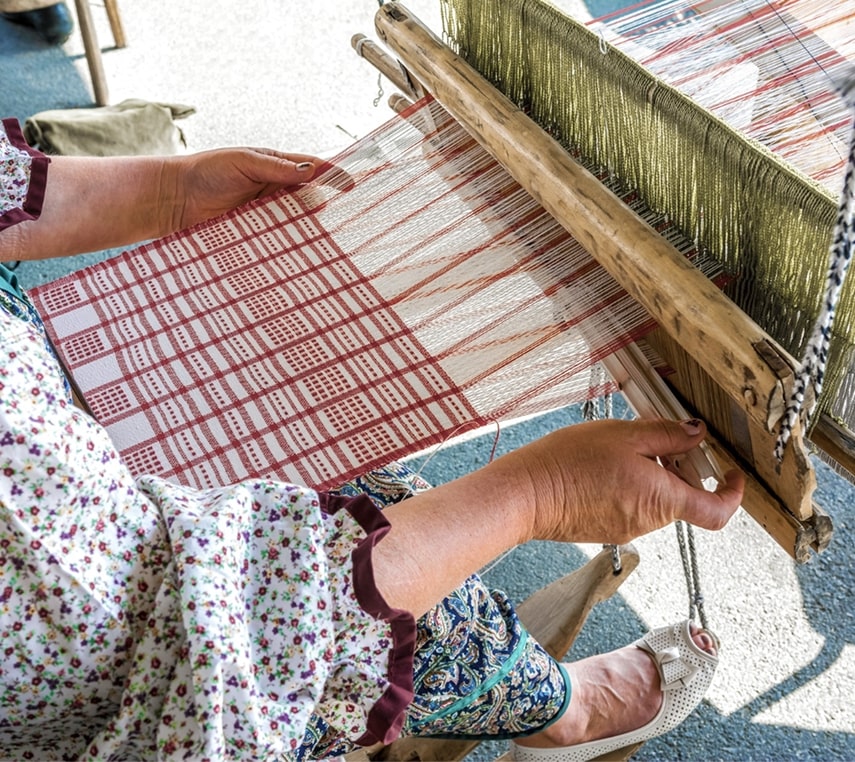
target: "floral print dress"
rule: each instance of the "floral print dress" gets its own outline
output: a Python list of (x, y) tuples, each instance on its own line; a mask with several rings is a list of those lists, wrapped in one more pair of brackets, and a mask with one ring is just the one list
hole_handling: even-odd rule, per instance
[[(4, 651), (0, 672), (3, 688), (0, 745), (2, 756), (128, 758), (157, 754), (165, 758), (221, 759), (239, 752), (247, 759), (276, 758), (299, 747), (311, 715), (317, 711), (351, 740), (373, 741), (400, 727), (400, 715), (408, 700), (406, 680), (398, 702), (388, 698), (389, 672), (411, 671), (411, 651), (397, 641), (412, 642), (413, 620), (404, 615), (389, 622), (372, 614), (389, 614), (369, 583), (371, 535), (383, 532), (383, 516), (369, 503), (321, 495), (296, 485), (256, 481), (200, 493), (150, 477), (134, 482), (102, 428), (70, 403), (55, 363), (32, 324), (1, 310), (0, 461), (4, 476), (0, 489), (4, 525), (0, 537), (0, 638)], [(395, 669), (399, 655), (405, 669)], [(365, 731), (377, 725), (377, 736)]]
[[(544, 726), (561, 715), (571, 694), (563, 671), (527, 636), (502, 594), (487, 592), (476, 576), (416, 624), (410, 614), (389, 609), (372, 584), (371, 549), (389, 527), (378, 508), (426, 486), (401, 466), (327, 494), (290, 484), (258, 479), (200, 492), (150, 476), (133, 480), (102, 426), (72, 404), (64, 377), (45, 337), (40, 319), (6, 268), (0, 272), (0, 711), (0, 759), (284, 760), (323, 757), (406, 733), (475, 736), (511, 736)], [(39, 215), (48, 160), (25, 146), (15, 123), (4, 122), (0, 135), (0, 229)]]

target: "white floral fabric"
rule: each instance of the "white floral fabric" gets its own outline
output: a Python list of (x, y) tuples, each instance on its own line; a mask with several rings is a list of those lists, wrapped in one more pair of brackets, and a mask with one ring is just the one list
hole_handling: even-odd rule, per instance
[(342, 738), (367, 744), (397, 736), (412, 692), (412, 655), (415, 625), (409, 614), (388, 611), (372, 583), (370, 550), (388, 526), (371, 502), (321, 494), (302, 486), (257, 480), (202, 492), (149, 477), (133, 480), (103, 428), (69, 402), (61, 372), (29, 304), (0, 290), (0, 649), (0, 759), (286, 760), (299, 758), (309, 719), (319, 716)]
[(0, 230), (10, 225), (36, 216), (41, 207), (44, 184), (49, 159), (26, 144), (17, 121), (9, 119), (0, 120)]
[[(375, 510), (354, 518), (352, 501), (333, 499), (298, 486), (260, 480), (200, 493), (151, 478), (134, 483), (102, 428), (68, 402), (54, 362), (30, 324), (0, 310), (0, 641), (4, 650), (0, 668), (0, 758), (128, 758), (157, 756), (164, 759), (281, 759), (298, 749), (311, 714), (317, 713), (352, 742), (364, 736), (371, 711), (389, 689), (390, 654), (395, 644), (394, 626), (365, 612), (359, 601), (359, 589), (372, 593), (353, 561), (354, 550), (370, 547), (372, 533), (382, 531), (382, 515)], [(409, 697), (404, 697), (381, 725), (390, 728)]]

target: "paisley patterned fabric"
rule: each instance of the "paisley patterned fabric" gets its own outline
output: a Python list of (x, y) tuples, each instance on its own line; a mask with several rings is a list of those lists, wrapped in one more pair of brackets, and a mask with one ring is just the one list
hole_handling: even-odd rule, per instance
[[(414, 666), (415, 697), (408, 710), (403, 729), (405, 735), (483, 738), (506, 738), (519, 736), (547, 726), (562, 715), (570, 699), (570, 684), (566, 673), (522, 627), (507, 596), (500, 591), (489, 591), (478, 575), (473, 575), (459, 588), (417, 621), (417, 638)], [(400, 501), (429, 487), (428, 483), (402, 463), (374, 471), (342, 486), (339, 493), (351, 496), (366, 494), (380, 507)]]

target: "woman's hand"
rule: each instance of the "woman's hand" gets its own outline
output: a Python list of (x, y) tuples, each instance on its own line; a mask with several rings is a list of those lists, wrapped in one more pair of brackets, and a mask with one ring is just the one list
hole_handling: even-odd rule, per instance
[(729, 472), (714, 493), (691, 486), (657, 462), (657, 458), (667, 461), (692, 449), (703, 440), (707, 429), (701, 421), (679, 422), (660, 420), (619, 421), (610, 420), (576, 425), (555, 432), (497, 461), (509, 460), (501, 466), (529, 476), (534, 503), (531, 538), (582, 542), (623, 543), (680, 519), (710, 530), (721, 529), (740, 505), (744, 486), (744, 477), (737, 471)]
[(303, 154), (278, 152), (269, 149), (247, 148), (228, 148), (208, 151), (181, 157), (176, 163), (174, 189), (167, 187), (165, 193), (175, 199), (174, 216), (170, 224), (173, 230), (183, 229), (226, 212), (244, 203), (311, 180), (318, 168), (325, 164), (319, 157)]
[(378, 588), (391, 606), (422, 614), (471, 574), (516, 545), (532, 539), (620, 544), (680, 519), (708, 529), (721, 529), (740, 505), (744, 483), (743, 475), (732, 471), (714, 493), (690, 486), (656, 461), (684, 453), (701, 443), (706, 431), (702, 422), (630, 421), (608, 420), (575, 425), (558, 431), (495, 460), (486, 467), (387, 508), (384, 513), (392, 525), (389, 534), (373, 550), (374, 573)]
[(228, 211), (243, 203), (310, 180), (325, 162), (313, 156), (247, 148), (227, 148), (180, 156), (85, 157), (52, 156), (48, 171), (43, 206), (38, 218), (20, 223), (0, 232), (0, 249), (4, 260), (35, 259), (70, 255), (130, 245), (167, 235)]

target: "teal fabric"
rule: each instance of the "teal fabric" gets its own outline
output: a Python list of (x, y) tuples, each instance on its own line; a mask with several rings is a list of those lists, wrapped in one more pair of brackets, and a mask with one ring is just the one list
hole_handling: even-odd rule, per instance
[(15, 273), (2, 264), (0, 264), (0, 288), (10, 294), (20, 299), (25, 299), (24, 294), (18, 283), (18, 279)]

